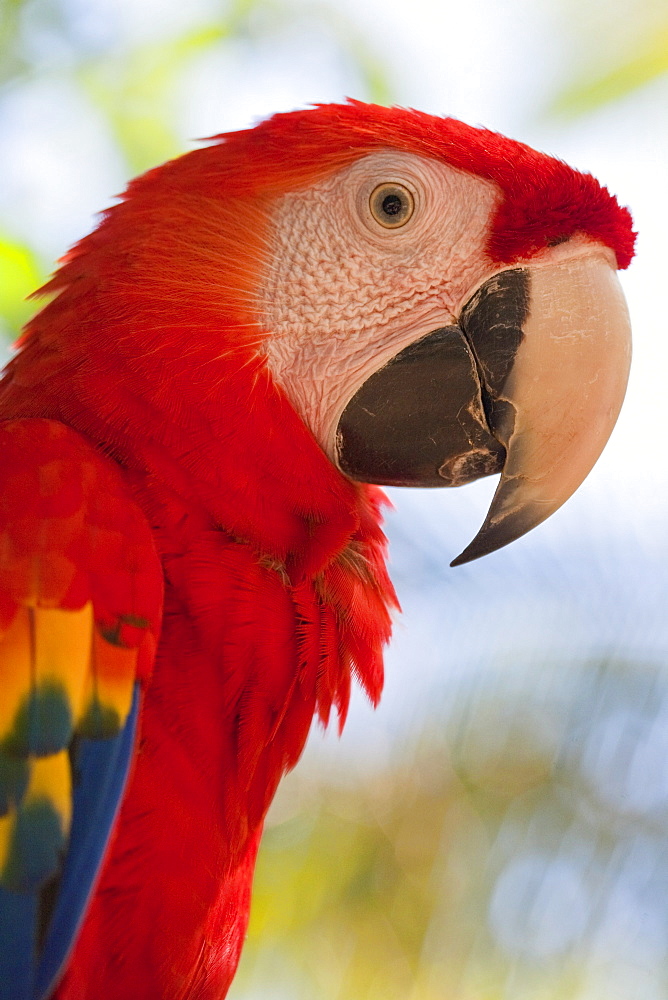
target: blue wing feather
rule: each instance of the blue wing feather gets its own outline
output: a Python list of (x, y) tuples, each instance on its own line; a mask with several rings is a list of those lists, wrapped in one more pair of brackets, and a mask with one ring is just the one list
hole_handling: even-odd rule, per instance
[(34, 982), (36, 966), (39, 901), (37, 894), (14, 891), (0, 887), (0, 1000), (32, 1000), (34, 993)]
[(74, 779), (72, 824), (68, 844), (46, 933), (41, 930), (40, 891), (21, 892), (0, 888), (0, 1000), (45, 1000), (51, 992), (75, 942), (77, 931), (84, 917), (104, 855), (111, 830), (121, 802), (132, 758), (141, 697), (139, 685), (135, 684), (131, 710), (123, 727), (115, 737), (101, 739), (79, 738), (73, 764)]

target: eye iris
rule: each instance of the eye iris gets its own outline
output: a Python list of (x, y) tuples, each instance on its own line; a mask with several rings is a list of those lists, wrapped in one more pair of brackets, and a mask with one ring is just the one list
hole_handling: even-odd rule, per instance
[(378, 185), (372, 192), (369, 202), (371, 213), (376, 222), (385, 228), (392, 229), (399, 229), (407, 223), (413, 214), (414, 208), (414, 201), (413, 196), (409, 189), (400, 184), (389, 182)]
[(390, 217), (398, 216), (401, 213), (403, 205), (401, 198), (396, 194), (389, 194), (382, 200), (382, 209), (385, 214)]

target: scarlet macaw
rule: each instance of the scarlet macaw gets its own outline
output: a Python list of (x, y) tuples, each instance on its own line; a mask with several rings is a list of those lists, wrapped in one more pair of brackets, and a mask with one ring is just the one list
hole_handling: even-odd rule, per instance
[(223, 997), (234, 974), (247, 922), (252, 874), (263, 821), (279, 779), (300, 757), (314, 714), (326, 725), (334, 706), (343, 725), (353, 675), (376, 704), (382, 687), (382, 655), (396, 598), (385, 569), (379, 484), (456, 485), (499, 471), (502, 477), (485, 523), (459, 562), (503, 546), (544, 519), (576, 489), (599, 455), (621, 407), (630, 356), (628, 318), (615, 270), (629, 265), (634, 241), (629, 213), (591, 177), (495, 133), (420, 113), (352, 102), (275, 116), (252, 129), (224, 136), (133, 181), (122, 201), (71, 251), (44, 290), (49, 301), (30, 324), (0, 386), (2, 489), (0, 504), (0, 657), (3, 691), (0, 709), (0, 998), (16, 1000), (148, 1000)]

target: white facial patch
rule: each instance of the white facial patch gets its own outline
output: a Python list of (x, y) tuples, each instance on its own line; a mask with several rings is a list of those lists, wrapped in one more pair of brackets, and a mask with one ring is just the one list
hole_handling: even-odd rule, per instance
[[(275, 378), (328, 454), (333, 458), (336, 428), (343, 409), (362, 383), (404, 347), (441, 326), (452, 325), (465, 298), (489, 272), (491, 263), (484, 250), (493, 212), (500, 196), (493, 184), (431, 159), (389, 150), (368, 155), (342, 171), (305, 190), (288, 193), (276, 203), (269, 266), (262, 291), (264, 318), (271, 335), (266, 342), (268, 363)], [(413, 195), (414, 211), (401, 228), (386, 228), (373, 217), (369, 205), (371, 193), (384, 183), (401, 185)]]

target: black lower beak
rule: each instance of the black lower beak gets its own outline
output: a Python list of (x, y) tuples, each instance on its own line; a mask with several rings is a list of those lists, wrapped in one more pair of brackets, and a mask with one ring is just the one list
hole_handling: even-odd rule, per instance
[(364, 382), (342, 413), (337, 436), (339, 467), (354, 479), (378, 484), (429, 487), (458, 486), (502, 471), (507, 453), (495, 430), (503, 405), (499, 399), (523, 337), (522, 328), (528, 309), (529, 281), (526, 269), (512, 269), (493, 276), (473, 295), (461, 313), (459, 325), (440, 328), (407, 347)]
[(433, 487), (458, 486), (502, 470), (506, 451), (489, 430), (475, 358), (461, 328), (453, 326), (439, 329), (406, 348), (364, 383), (346, 406), (338, 425), (337, 440), (339, 467), (355, 480), (384, 485)]

